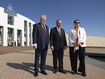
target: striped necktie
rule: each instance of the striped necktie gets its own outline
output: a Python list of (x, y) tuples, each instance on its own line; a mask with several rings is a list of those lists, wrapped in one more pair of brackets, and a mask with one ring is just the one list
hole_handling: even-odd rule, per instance
[(44, 24), (43, 27), (42, 27), (44, 32), (46, 33), (46, 26)]

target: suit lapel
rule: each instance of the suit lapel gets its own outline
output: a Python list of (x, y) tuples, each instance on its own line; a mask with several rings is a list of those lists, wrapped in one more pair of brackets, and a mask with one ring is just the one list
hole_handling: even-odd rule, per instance
[(62, 27), (61, 29), (61, 38), (63, 34), (63, 32)]
[(55, 28), (56, 32), (59, 36), (60, 35), (56, 27)]
[(61, 30), (61, 36), (60, 34), (57, 29), (58, 28), (55, 28), (56, 32), (58, 35), (59, 36), (62, 38), (62, 27)]
[(42, 36), (42, 32), (43, 30), (41, 24), (40, 22), (38, 28), (39, 26), (39, 30)]

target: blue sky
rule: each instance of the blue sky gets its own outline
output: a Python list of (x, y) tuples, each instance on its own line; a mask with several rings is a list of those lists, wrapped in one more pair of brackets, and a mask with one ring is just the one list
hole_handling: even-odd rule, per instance
[(31, 19), (36, 22), (39, 22), (39, 17), (44, 14), (45, 15), (47, 16), (47, 25), (51, 28), (55, 26), (55, 24), (56, 20), (60, 18), (61, 20), (62, 18), (62, 25), (66, 32), (69, 31), (67, 30), (73, 28), (73, 22), (74, 18), (79, 18), (81, 22), (81, 26), (84, 26), (87, 32), (87, 35), (98, 36), (104, 36), (105, 38), (105, 0), (0, 0), (0, 7), (4, 7), (6, 9), (9, 3), (12, 3), (12, 5), (15, 11), (16, 12), (25, 16)]

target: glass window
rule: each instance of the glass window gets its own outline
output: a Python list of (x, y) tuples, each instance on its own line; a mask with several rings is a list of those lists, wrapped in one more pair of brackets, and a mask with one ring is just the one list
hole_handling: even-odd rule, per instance
[(13, 25), (14, 25), (14, 16), (8, 15), (8, 24)]

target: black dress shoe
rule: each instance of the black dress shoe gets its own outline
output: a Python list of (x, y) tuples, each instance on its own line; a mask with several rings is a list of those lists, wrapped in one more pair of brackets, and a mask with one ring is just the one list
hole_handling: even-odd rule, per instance
[(47, 72), (43, 70), (41, 72), (42, 74), (47, 75)]
[(84, 73), (80, 74), (84, 77), (86, 77), (86, 74)]
[(78, 72), (82, 72), (82, 70), (80, 69), (78, 69)]
[(71, 71), (71, 74), (77, 74), (77, 71)]
[(54, 68), (53, 73), (57, 73), (57, 69), (55, 69)]
[(38, 72), (35, 72), (34, 75), (36, 78), (38, 76)]
[(66, 74), (66, 71), (62, 70), (59, 70), (59, 72)]
[(75, 74), (75, 72), (73, 71), (71, 71), (71, 74)]

